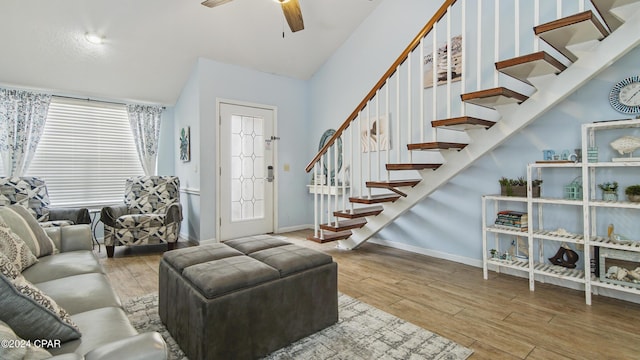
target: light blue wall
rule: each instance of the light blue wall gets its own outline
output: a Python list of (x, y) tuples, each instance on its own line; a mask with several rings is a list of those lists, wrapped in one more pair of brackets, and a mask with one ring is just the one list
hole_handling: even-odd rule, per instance
[[(307, 148), (308, 140), (308, 92), (306, 82), (256, 71), (236, 66), (204, 59), (200, 59), (176, 106), (175, 115), (176, 129), (191, 123), (192, 143), (192, 166), (191, 171), (182, 172), (182, 165), (176, 164), (177, 173), (187, 179), (192, 179), (200, 193), (198, 213), (200, 218), (189, 226), (197, 226), (199, 230), (197, 239), (202, 240), (215, 238), (217, 218), (216, 213), (216, 186), (215, 182), (217, 142), (216, 125), (217, 114), (216, 99), (222, 99), (277, 107), (277, 109), (278, 161), (279, 166), (277, 170), (279, 199), (278, 206), (278, 229), (284, 229), (308, 223), (310, 217), (308, 205), (303, 202), (306, 180), (304, 168), (308, 160), (305, 152), (299, 150)], [(284, 164), (289, 164), (290, 171), (284, 172)]]
[(200, 113), (200, 107), (198, 69), (197, 63), (196, 63), (183, 90), (174, 108), (174, 128), (173, 130), (174, 138), (177, 138), (182, 128), (190, 127), (191, 139), (191, 160), (188, 162), (182, 162), (178, 156), (179, 152), (178, 148), (179, 144), (176, 142), (173, 149), (174, 153), (174, 162), (175, 174), (181, 179), (181, 201), (183, 209), (183, 220), (181, 228), (181, 237), (197, 242), (200, 238), (200, 197), (199, 193), (200, 185), (200, 179), (198, 171), (200, 160), (200, 153), (199, 149), (200, 139), (199, 135), (200, 123), (199, 119)]
[[(476, 264), (481, 257), (481, 198), (483, 194), (500, 192), (497, 180), (502, 176), (513, 177), (526, 176), (526, 164), (541, 159), (541, 149), (574, 149), (580, 146), (580, 124), (587, 122), (624, 117), (611, 109), (607, 97), (612, 85), (623, 78), (637, 74), (637, 64), (640, 59), (640, 50), (635, 50), (502, 146), (477, 161), (469, 168), (379, 233), (376, 237), (384, 243), (421, 252), (434, 254)], [(310, 80), (310, 115), (312, 123), (312, 145), (307, 148), (311, 158), (315, 153), (318, 139), (325, 129), (338, 127), (351, 112), (442, 2), (428, 2), (416, 0), (387, 0), (378, 6), (371, 15)], [(581, 215), (561, 209), (552, 209), (546, 223), (550, 228), (561, 227), (571, 231), (580, 231)], [(561, 194), (562, 188), (579, 174), (550, 173), (543, 186), (544, 192)], [(638, 175), (629, 171), (614, 175), (604, 173), (597, 176), (605, 181), (610, 176), (626, 185), (638, 182)], [(628, 212), (620, 212), (615, 219), (603, 217), (602, 223), (615, 220), (626, 225), (629, 232), (638, 232), (630, 220), (634, 215)], [(490, 86), (494, 76), (491, 71), (483, 75), (483, 85)], [(491, 63), (494, 49), (488, 47), (483, 54)], [(500, 24), (504, 27), (513, 26), (513, 20), (505, 19)], [(555, 11), (541, 11), (543, 18), (555, 15)], [(566, 5), (562, 13), (572, 13), (578, 11)], [(515, 55), (502, 48), (500, 52), (506, 58)], [(474, 64), (472, 50), (467, 62)], [(495, 21), (489, 16), (482, 23)], [(532, 50), (523, 45), (522, 53)], [(471, 8), (468, 16), (476, 16)], [(486, 7), (493, 2), (485, 2)]]

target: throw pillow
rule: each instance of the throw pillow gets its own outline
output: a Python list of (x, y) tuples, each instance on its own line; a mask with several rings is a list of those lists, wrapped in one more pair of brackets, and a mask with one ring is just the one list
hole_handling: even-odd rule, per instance
[(11, 280), (12, 280), (21, 275), (20, 273), (9, 259), (2, 253), (0, 253), (0, 274), (1, 274)]
[(28, 342), (18, 337), (10, 327), (4, 322), (0, 321), (0, 339), (7, 341), (6, 346), (0, 346), (0, 359), (7, 360), (21, 360), (25, 359), (34, 360), (48, 359), (52, 356), (49, 352), (39, 347), (35, 346), (32, 342)]
[(4, 221), (28, 246), (33, 254), (38, 258), (43, 256), (52, 254), (57, 252), (54, 243), (46, 234), (44, 230), (40, 226), (35, 218), (23, 207), (19, 205), (11, 205), (9, 206), (0, 206), (0, 216)]
[(0, 320), (8, 324), (18, 336), (24, 339), (33, 341), (37, 339), (59, 340), (63, 342), (79, 338), (81, 334), (77, 326), (71, 319), (68, 313), (63, 309), (52, 299), (34, 286), (20, 274), (16, 275), (16, 270), (5, 256), (0, 254), (0, 300)]
[(0, 253), (3, 253), (13, 264), (17, 269), (17, 270), (21, 272), (38, 261), (29, 248), (20, 237), (18, 237), (0, 218)]

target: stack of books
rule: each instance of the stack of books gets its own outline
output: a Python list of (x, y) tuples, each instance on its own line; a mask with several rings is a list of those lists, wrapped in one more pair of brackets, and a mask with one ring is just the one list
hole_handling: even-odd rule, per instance
[(528, 216), (526, 212), (517, 211), (511, 210), (505, 210), (498, 212), (495, 222), (495, 227), (519, 231), (528, 231)]

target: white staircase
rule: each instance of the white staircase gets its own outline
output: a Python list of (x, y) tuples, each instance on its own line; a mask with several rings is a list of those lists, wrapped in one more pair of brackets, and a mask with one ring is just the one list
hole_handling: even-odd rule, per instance
[[(401, 94), (401, 63), (411, 60), (411, 52), (420, 51), (419, 58), (423, 58), (422, 47), (411, 45), (406, 59), (400, 61), (387, 79), (381, 80), (338, 131), (332, 140), (341, 139), (350, 150), (341, 149), (329, 142), (306, 168), (318, 177), (328, 170), (339, 168), (337, 159), (342, 155), (352, 171), (348, 176), (343, 172), (335, 177), (332, 186), (350, 194), (348, 203), (347, 196), (318, 195), (314, 197), (316, 216), (316, 231), (310, 239), (320, 242), (338, 240), (341, 248), (354, 249), (366, 241), (394, 220), (449, 181), (479, 158), (498, 146), (566, 98), (640, 43), (640, 2), (629, 0), (594, 0), (592, 9), (535, 26), (533, 32), (550, 45), (557, 54), (554, 58), (544, 50), (506, 60), (496, 59), (496, 70), (518, 80), (529, 96), (499, 85), (496, 74), (493, 88), (462, 93), (459, 98), (468, 105), (461, 106), (461, 116), (431, 122), (432, 143), (423, 141), (430, 129), (424, 129), (426, 105), (421, 102), (418, 110), (407, 110), (408, 124), (398, 121), (393, 124), (396, 133), (408, 134), (402, 143), (408, 154), (397, 154), (392, 161), (390, 152), (364, 155), (360, 154), (360, 129), (370, 127), (362, 125), (362, 119), (379, 118), (381, 103), (388, 114), (389, 103), (395, 101), (399, 110)], [(441, 9), (447, 10), (436, 15), (425, 28), (436, 28), (434, 24), (441, 20), (451, 21), (450, 14), (456, 1), (446, 1)], [(410, 63), (406, 71), (408, 93), (406, 107), (417, 106), (412, 102)], [(406, 173), (408, 169), (419, 174), (419, 178), (405, 181), (398, 179), (397, 173)], [(451, 137), (451, 131), (441, 128), (463, 130), (465, 134), (452, 134), (458, 141), (437, 141), (437, 137)], [(358, 203), (377, 204), (375, 208), (358, 208)], [(389, 171), (376, 170), (376, 166), (385, 163)], [(449, 76), (446, 86), (450, 98), (452, 83)], [(411, 119), (415, 112), (419, 113), (418, 126)], [(462, 0), (462, 16), (464, 21), (466, 1)], [(412, 153), (424, 150), (431, 153), (425, 156)], [(381, 193), (374, 193), (371, 189), (386, 189)], [(585, 1), (580, 1), (580, 8), (585, 8)], [(389, 90), (395, 80), (396, 90)], [(600, 18), (611, 21), (604, 25)], [(345, 223), (337, 218), (350, 218)], [(466, 116), (473, 111), (479, 115)], [(461, 88), (466, 89), (463, 77)], [(417, 137), (421, 138), (419, 142), (411, 141)], [(446, 113), (452, 113), (450, 104)], [(429, 161), (417, 161), (418, 157)], [(449, 55), (446, 62), (452, 63)], [(610, 34), (607, 26), (614, 30)], [(418, 37), (424, 39), (422, 32)]]

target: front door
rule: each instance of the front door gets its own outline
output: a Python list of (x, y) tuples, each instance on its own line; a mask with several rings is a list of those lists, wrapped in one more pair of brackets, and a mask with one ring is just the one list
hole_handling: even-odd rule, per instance
[(220, 122), (219, 140), (220, 162), (220, 240), (222, 241), (239, 237), (274, 232), (274, 223), (274, 144), (272, 139), (274, 123), (274, 109), (232, 104), (221, 102), (219, 106)]

